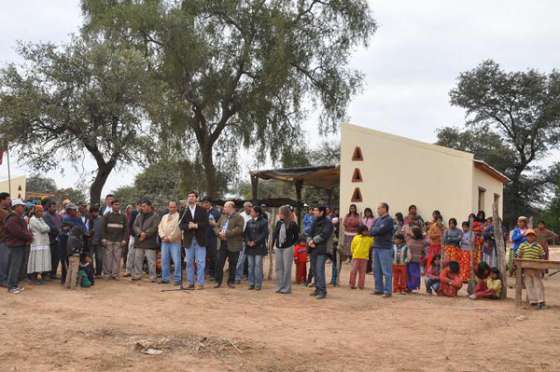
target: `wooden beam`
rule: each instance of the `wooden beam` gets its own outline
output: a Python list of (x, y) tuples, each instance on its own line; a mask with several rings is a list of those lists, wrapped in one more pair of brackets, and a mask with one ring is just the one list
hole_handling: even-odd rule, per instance
[(251, 175), (251, 181), (252, 197), (252, 201), (255, 203), (258, 199), (258, 177), (253, 175)]
[(517, 306), (522, 306), (522, 289), (523, 285), (522, 280), (522, 273), (523, 269), (533, 269), (537, 270), (556, 269), (560, 269), (560, 261), (539, 260), (527, 259), (514, 259), (514, 264), (516, 268), (516, 288), (515, 301)]
[(301, 228), (302, 222), (301, 224), (302, 214), (302, 197), (303, 181), (301, 180), (296, 180), (294, 183), (296, 190), (296, 194), (297, 202), (298, 204), (296, 208), (297, 214), (297, 220), (298, 226), (301, 232)]

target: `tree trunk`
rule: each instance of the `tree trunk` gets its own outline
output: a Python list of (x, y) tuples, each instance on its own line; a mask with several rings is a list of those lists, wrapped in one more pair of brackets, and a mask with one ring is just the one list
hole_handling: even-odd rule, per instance
[(90, 205), (100, 205), (101, 201), (101, 194), (104, 186), (107, 180), (115, 165), (114, 163), (108, 162), (110, 163), (106, 163), (98, 164), (98, 168), (96, 176), (90, 188)]
[(213, 198), (217, 198), (217, 174), (216, 169), (214, 165), (213, 158), (213, 154), (212, 145), (208, 146), (202, 147), (202, 156), (203, 164), (205, 172), (206, 184), (206, 188), (207, 196)]

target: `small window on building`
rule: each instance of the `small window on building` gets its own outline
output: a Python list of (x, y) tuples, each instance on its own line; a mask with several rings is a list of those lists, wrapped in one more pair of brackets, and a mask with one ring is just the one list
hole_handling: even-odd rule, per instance
[(20, 184), (18, 187), (18, 191), (22, 191), (22, 187)]
[(355, 168), (352, 179), (352, 182), (356, 183), (358, 182), (362, 182), (363, 180), (360, 169), (359, 168)]
[(478, 210), (481, 211), (485, 211), (485, 199), (486, 189), (479, 187), (478, 190)]
[(363, 161), (363, 157), (361, 148), (359, 147), (355, 147), (352, 158), (352, 161)]
[(354, 203), (361, 203), (362, 201), (362, 195), (360, 190), (361, 189), (357, 187), (354, 191), (352, 197), (351, 202)]

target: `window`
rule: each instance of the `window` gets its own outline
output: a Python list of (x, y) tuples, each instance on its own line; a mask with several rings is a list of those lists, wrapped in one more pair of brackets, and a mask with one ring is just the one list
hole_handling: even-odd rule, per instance
[(355, 189), (353, 193), (351, 202), (354, 203), (361, 203), (362, 201), (362, 195), (359, 187), (355, 188)]
[(478, 210), (481, 211), (485, 211), (485, 199), (486, 189), (479, 187), (478, 190)]
[(352, 180), (353, 183), (360, 182), (364, 181), (363, 180), (360, 169), (359, 168), (355, 168), (353, 175)]
[(500, 195), (495, 193), (494, 196), (494, 205), (495, 203), (498, 207), (499, 209), (500, 204), (500, 200), (501, 196)]
[(362, 152), (360, 147), (355, 147), (352, 158), (352, 161), (363, 161), (363, 157)]
[(20, 184), (18, 187), (18, 191), (22, 191), (22, 187)]

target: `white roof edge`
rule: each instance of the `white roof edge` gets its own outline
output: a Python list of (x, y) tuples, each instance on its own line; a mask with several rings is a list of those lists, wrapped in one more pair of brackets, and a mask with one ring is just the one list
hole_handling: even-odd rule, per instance
[(363, 132), (367, 134), (374, 134), (385, 138), (394, 141), (406, 142), (410, 145), (424, 148), (425, 149), (442, 153), (452, 156), (459, 157), (471, 160), (474, 160), (474, 155), (471, 153), (463, 151), (453, 149), (442, 146), (416, 140), (401, 136), (396, 135), (381, 131), (365, 127), (350, 123), (343, 123), (341, 128), (347, 127), (348, 129), (357, 130)]

